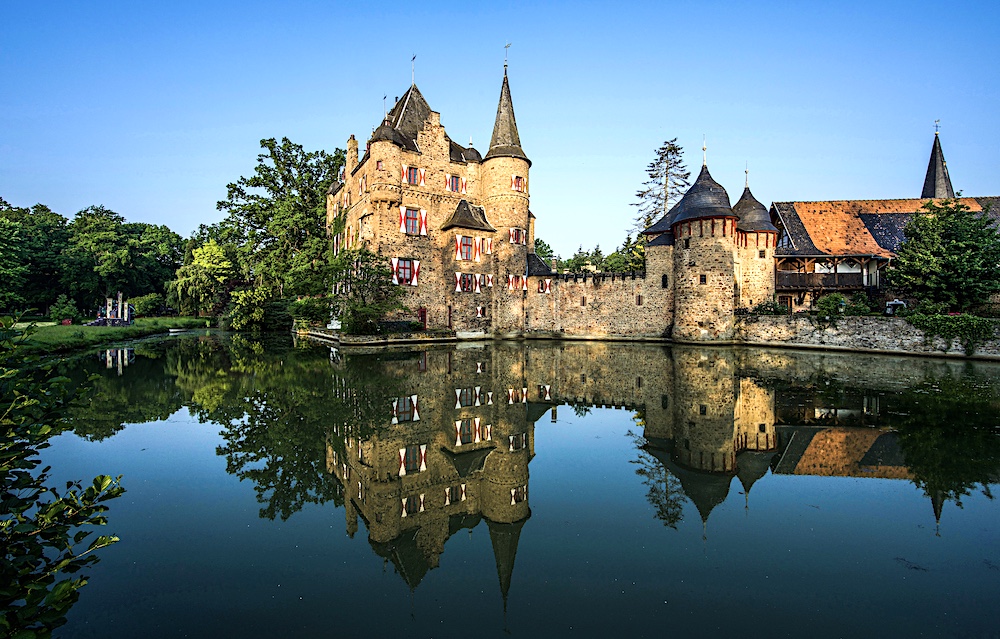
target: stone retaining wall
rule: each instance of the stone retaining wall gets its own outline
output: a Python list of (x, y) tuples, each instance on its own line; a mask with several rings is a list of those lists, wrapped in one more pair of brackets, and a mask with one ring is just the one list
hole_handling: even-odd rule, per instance
[[(907, 353), (928, 355), (966, 357), (965, 351), (959, 339), (953, 339), (950, 344), (938, 336), (926, 340), (924, 332), (900, 318), (866, 317), (841, 317), (833, 325), (819, 322), (816, 318), (803, 315), (787, 316), (752, 316), (739, 318), (735, 338), (737, 342), (759, 345), (893, 353)], [(1000, 360), (1000, 339), (993, 339), (978, 347), (972, 356)]]

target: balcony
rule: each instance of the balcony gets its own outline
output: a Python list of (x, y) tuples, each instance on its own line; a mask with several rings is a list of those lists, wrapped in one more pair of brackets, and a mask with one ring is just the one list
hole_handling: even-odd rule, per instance
[(799, 273), (783, 271), (776, 271), (776, 286), (777, 290), (790, 289), (794, 290), (835, 289), (864, 289), (863, 273)]

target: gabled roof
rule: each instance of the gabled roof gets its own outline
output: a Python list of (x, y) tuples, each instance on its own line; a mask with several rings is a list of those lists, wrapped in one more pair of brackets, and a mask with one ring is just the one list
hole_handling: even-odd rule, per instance
[[(780, 220), (791, 246), (778, 245), (776, 256), (870, 256), (892, 258), (904, 239), (903, 230), (911, 217), (921, 211), (927, 199), (908, 199), (799, 202), (773, 202), (772, 210)], [(973, 211), (981, 211), (998, 198), (960, 198), (959, 201)], [(1000, 219), (1000, 210), (991, 210), (989, 216), (995, 220)]]
[(462, 199), (457, 206), (455, 211), (445, 223), (440, 230), (444, 231), (454, 227), (491, 232), (495, 232), (497, 230), (490, 225), (486, 218), (484, 207), (472, 205), (466, 200)]
[(777, 229), (771, 221), (767, 208), (753, 196), (747, 185), (740, 199), (733, 207), (733, 211), (739, 218), (737, 228), (742, 231), (751, 232), (777, 232)]
[(921, 194), (921, 198), (955, 198), (955, 193), (948, 172), (947, 166), (940, 143), (939, 135), (936, 131), (923, 188)]
[(485, 159), (490, 159), (496, 157), (513, 157), (525, 160), (530, 166), (530, 162), (522, 149), (518, 133), (506, 70), (505, 70), (495, 123), (489, 149)]

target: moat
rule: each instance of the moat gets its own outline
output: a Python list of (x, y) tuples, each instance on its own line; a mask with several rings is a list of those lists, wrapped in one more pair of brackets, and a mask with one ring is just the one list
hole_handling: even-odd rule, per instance
[(1000, 581), (1000, 507), (993, 498), (1000, 480), (1000, 363), (741, 348), (588, 343), (471, 343), (414, 350), (341, 351), (311, 342), (202, 333), (148, 341), (65, 361), (62, 372), (75, 379), (97, 373), (95, 398), (73, 414), (74, 432), (58, 437), (42, 456), (57, 481), (119, 473), (128, 492), (110, 505), (108, 530), (123, 540), (104, 551), (59, 637), (374, 636), (752, 636), (994, 636)]

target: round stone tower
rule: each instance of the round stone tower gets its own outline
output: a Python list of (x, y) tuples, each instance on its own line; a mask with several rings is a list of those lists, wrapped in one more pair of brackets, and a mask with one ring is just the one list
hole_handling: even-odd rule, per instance
[(737, 217), (731, 206), (728, 194), (710, 175), (707, 165), (703, 165), (701, 172), (693, 185), (675, 207), (670, 221), (674, 237), (674, 323), (672, 338), (682, 341), (725, 341), (733, 338), (734, 289), (734, 254), (736, 249)]
[(524, 305), (529, 237), (529, 185), (528, 172), (531, 164), (521, 147), (505, 68), (496, 119), (489, 149), (482, 163), (482, 191), (487, 220), (497, 231), (494, 242), (493, 269), (496, 283), (493, 304), (493, 330), (499, 334), (519, 332), (524, 328)]
[(775, 293), (775, 265), (774, 254), (778, 235), (778, 231), (772, 222), (765, 206), (755, 199), (747, 185), (739, 201), (733, 207), (733, 212), (738, 216), (736, 287), (734, 294), (735, 307), (751, 308), (763, 302), (771, 301)]

